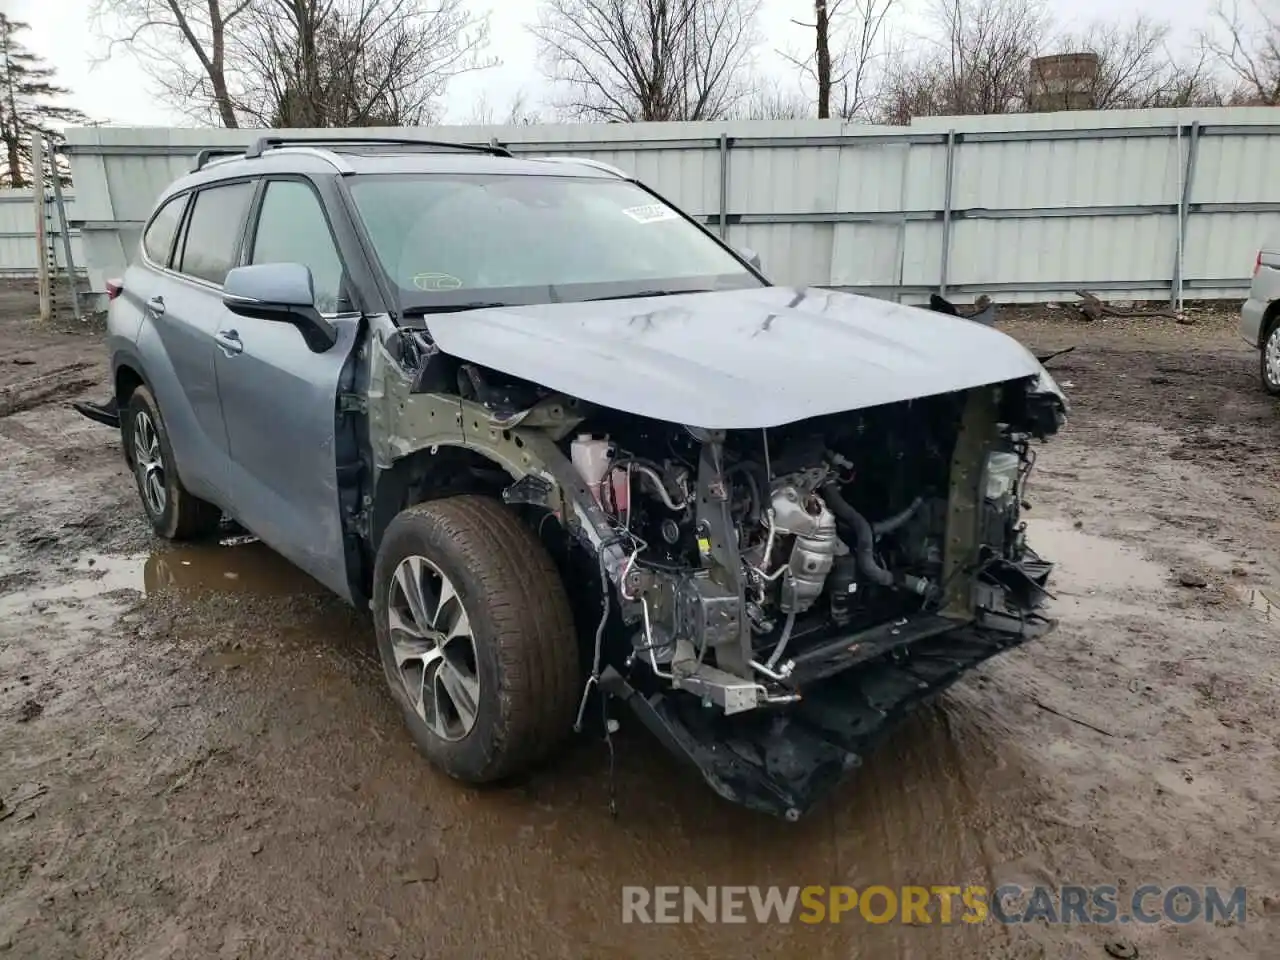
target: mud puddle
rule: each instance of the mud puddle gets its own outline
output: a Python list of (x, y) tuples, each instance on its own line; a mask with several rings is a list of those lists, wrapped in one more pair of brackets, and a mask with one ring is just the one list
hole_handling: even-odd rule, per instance
[(21, 565), (11, 556), (0, 554), (0, 582), (5, 588), (0, 597), (0, 618), (36, 613), (55, 618), (69, 626), (84, 626), (115, 613), (141, 595), (148, 596), (171, 590), (196, 593), (244, 593), (262, 596), (280, 596), (321, 593), (324, 589), (313, 579), (255, 539), (240, 537), (218, 543), (166, 547), (151, 553), (126, 555), (88, 554), (39, 570)]
[(1158, 590), (1167, 582), (1167, 571), (1136, 549), (1120, 542), (1086, 532), (1067, 521), (1037, 519), (1028, 522), (1028, 542), (1044, 557), (1055, 564), (1061, 575), (1053, 578), (1059, 583), (1070, 583), (1069, 595), (1087, 594), (1111, 589)]
[(250, 538), (236, 537), (218, 544), (186, 546), (154, 553), (146, 558), (142, 567), (143, 589), (148, 594), (167, 589), (243, 592), (269, 596), (319, 592), (324, 589), (316, 581), (260, 542)]

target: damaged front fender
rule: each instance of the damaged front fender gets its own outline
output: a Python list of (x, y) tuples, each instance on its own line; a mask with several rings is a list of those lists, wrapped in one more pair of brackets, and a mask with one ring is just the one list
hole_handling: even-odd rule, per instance
[(483, 405), (457, 396), (428, 392), (413, 392), (411, 374), (400, 367), (381, 342), (374, 345), (368, 400), (369, 433), (377, 472), (391, 470), (401, 460), (416, 453), (450, 447), (476, 452), (506, 472), (514, 481), (506, 495), (508, 502), (534, 503), (559, 516), (568, 531), (601, 558), (611, 580), (620, 583), (627, 554), (613, 536), (607, 517), (572, 464), (555, 443), (581, 420), (566, 398), (552, 397), (516, 418), (501, 418)]

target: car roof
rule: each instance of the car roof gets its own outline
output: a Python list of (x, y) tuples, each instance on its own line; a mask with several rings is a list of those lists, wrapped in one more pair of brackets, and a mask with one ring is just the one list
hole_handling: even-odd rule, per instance
[(621, 171), (587, 160), (569, 157), (517, 158), (472, 150), (456, 150), (402, 146), (380, 147), (375, 145), (325, 146), (285, 146), (273, 147), (256, 157), (239, 154), (211, 159), (200, 168), (175, 180), (161, 195), (160, 203), (173, 194), (198, 186), (229, 179), (285, 173), (318, 175), (407, 174), (451, 174), (466, 173), (523, 176), (549, 176), (614, 179), (624, 176)]

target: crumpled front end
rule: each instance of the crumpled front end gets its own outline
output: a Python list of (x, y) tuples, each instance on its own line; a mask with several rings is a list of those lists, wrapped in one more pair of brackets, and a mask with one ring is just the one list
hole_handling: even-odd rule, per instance
[(804, 685), (804, 696), (790, 708), (728, 718), (706, 709), (696, 700), (661, 694), (644, 697), (616, 671), (607, 671), (601, 686), (627, 704), (669, 750), (698, 769), (712, 789), (727, 800), (770, 815), (796, 820), (861, 764), (875, 746), (917, 706), (937, 696), (968, 671), (990, 658), (1049, 631), (1053, 623), (1040, 617), (1031, 618), (1015, 631), (976, 622), (962, 625), (927, 616), (909, 629), (899, 629), (893, 643), (874, 644), (880, 653), (825, 680)]
[[(764, 431), (690, 432), (698, 454), (679, 465), (626, 452), (611, 469), (603, 499), (629, 538), (623, 598), (641, 607), (628, 658), (602, 675), (603, 688), (623, 699), (667, 746), (698, 768), (717, 793), (754, 809), (795, 820), (849, 771), (904, 714), (989, 657), (1050, 631), (1052, 624), (1041, 612), (1051, 567), (1027, 543), (1021, 516), (1036, 440), (1056, 431), (1066, 411), (1054, 384), (1045, 376), (836, 415)], [(622, 497), (627, 507), (620, 513), (609, 497)]]
[(904, 713), (989, 657), (1049, 631), (1053, 624), (1041, 614), (1050, 568), (1028, 545), (1022, 514), (1037, 443), (1057, 431), (1067, 415), (1061, 391), (1039, 364), (1011, 379), (756, 427), (717, 429), (673, 423), (565, 393), (436, 351), (407, 330), (376, 355), (370, 394), (370, 423), (378, 468), (389, 473), (418, 451), (455, 447), (484, 458), (511, 478), (499, 493), (515, 509), (528, 511), (540, 534), (553, 527), (586, 563), (566, 581), (600, 620), (581, 624), (590, 671), (582, 705), (596, 687), (627, 702), (668, 747), (697, 767), (717, 793), (758, 810), (794, 820), (867, 755), (868, 750)]

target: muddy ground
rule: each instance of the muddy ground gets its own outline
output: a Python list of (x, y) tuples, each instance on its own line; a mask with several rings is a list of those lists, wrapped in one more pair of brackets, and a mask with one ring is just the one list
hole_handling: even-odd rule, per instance
[[(1280, 937), (1280, 753), (1277, 749), (1280, 620), (1266, 599), (1280, 586), (1280, 408), (1258, 390), (1254, 355), (1235, 339), (1231, 316), (1202, 314), (1192, 327), (1154, 320), (1085, 324), (1063, 310), (1009, 324), (1010, 331), (1038, 349), (1079, 345), (1052, 366), (1075, 404), (1070, 428), (1042, 451), (1033, 488), (1036, 545), (1057, 560), (1058, 633), (991, 662), (904, 725), (832, 799), (794, 826), (726, 806), (624, 718), (615, 763), (619, 818), (608, 814), (609, 759), (599, 742), (581, 741), (552, 766), (517, 786), (475, 792), (439, 777), (416, 754), (384, 687), (368, 622), (257, 544), (164, 549), (148, 534), (114, 435), (69, 411), (67, 398), (97, 394), (105, 372), (98, 333), (72, 324), (44, 331), (26, 319), (30, 301), (10, 295), (0, 310), (0, 866), (0, 955), (46, 958), (327, 957), (800, 957), (1209, 958), (1274, 956)], [(998, 884), (1247, 885), (1247, 923), (1128, 926), (866, 925), (623, 926), (622, 885)]]

